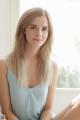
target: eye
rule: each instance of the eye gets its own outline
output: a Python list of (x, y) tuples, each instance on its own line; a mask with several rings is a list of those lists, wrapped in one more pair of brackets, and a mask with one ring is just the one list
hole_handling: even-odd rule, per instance
[(35, 26), (31, 26), (30, 29), (35, 29)]
[(48, 31), (48, 27), (43, 27), (42, 30), (44, 31)]

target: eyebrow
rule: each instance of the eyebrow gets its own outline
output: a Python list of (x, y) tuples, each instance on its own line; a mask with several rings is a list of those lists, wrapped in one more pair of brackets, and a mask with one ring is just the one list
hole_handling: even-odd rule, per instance
[[(37, 27), (39, 25), (34, 24), (30, 24), (30, 26), (33, 26)], [(44, 26), (46, 25), (42, 26), (48, 28), (48, 26)]]
[(35, 24), (30, 24), (30, 26), (38, 26)]

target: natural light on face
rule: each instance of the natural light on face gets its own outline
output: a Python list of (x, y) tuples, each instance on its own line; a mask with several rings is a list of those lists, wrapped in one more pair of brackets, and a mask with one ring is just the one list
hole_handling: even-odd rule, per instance
[[(79, 1), (71, 0), (53, 0), (53, 5), (52, 2), (45, 0), (30, 0), (30, 2), (27, 1), (29, 0), (21, 0), (20, 5), (20, 16), (26, 9), (37, 6), (45, 8), (48, 10), (52, 18), (54, 31), (54, 48), (53, 48), (55, 52), (55, 58), (59, 67), (63, 70), (61, 71), (68, 73), (64, 70), (66, 69), (67, 71), (71, 71), (71, 73), (66, 75), (68, 76), (67, 77), (71, 76), (73, 72), (74, 73), (77, 73), (77, 69), (79, 73), (80, 67), (80, 3)], [(78, 79), (79, 76), (76, 74), (76, 76), (77, 78), (75, 78), (75, 74), (73, 77), (72, 75), (73, 78), (77, 79)], [(66, 87), (71, 87), (68, 85), (63, 85)], [(80, 88), (80, 84), (79, 82), (79, 86)], [(63, 84), (63, 80), (62, 83), (60, 84)], [(63, 67), (64, 69), (61, 68)], [(73, 79), (71, 80), (74, 81)], [(73, 87), (75, 87), (74, 85)]]

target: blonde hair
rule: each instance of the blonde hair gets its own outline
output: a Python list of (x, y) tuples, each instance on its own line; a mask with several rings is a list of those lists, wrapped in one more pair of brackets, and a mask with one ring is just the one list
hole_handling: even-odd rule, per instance
[(52, 47), (53, 35), (52, 24), (50, 23), (52, 23), (49, 15), (46, 10), (45, 10), (41, 8), (32, 8), (28, 10), (24, 12), (24, 13), (20, 18), (18, 22), (18, 23), (15, 36), (15, 44), (14, 48), (12, 52), (8, 57), (8, 63), (12, 65), (14, 70), (17, 77), (17, 78), (21, 80), (21, 83), (24, 82), (24, 79), (19, 78), (19, 73), (21, 77), (22, 75), (23, 77), (23, 71), (21, 71), (23, 66), (23, 62), (22, 62), (24, 58), (25, 45), (27, 44), (26, 42), (26, 38), (24, 32), (25, 28), (27, 28), (27, 26), (31, 23), (33, 19), (39, 16), (45, 16), (47, 18), (49, 29), (49, 31), (47, 39), (43, 46), (42, 45), (39, 52), (40, 60), (41, 58), (39, 65), (39, 74), (38, 79), (40, 79), (44, 81), (46, 81), (48, 77), (48, 73), (50, 72), (49, 69), (50, 71), (49, 66), (49, 60)]

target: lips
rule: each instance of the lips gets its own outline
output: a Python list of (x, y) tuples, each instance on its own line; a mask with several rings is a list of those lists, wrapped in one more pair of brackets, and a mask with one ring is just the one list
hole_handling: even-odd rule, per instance
[(36, 39), (33, 40), (37, 41), (42, 41), (42, 39), (41, 39), (36, 38)]

